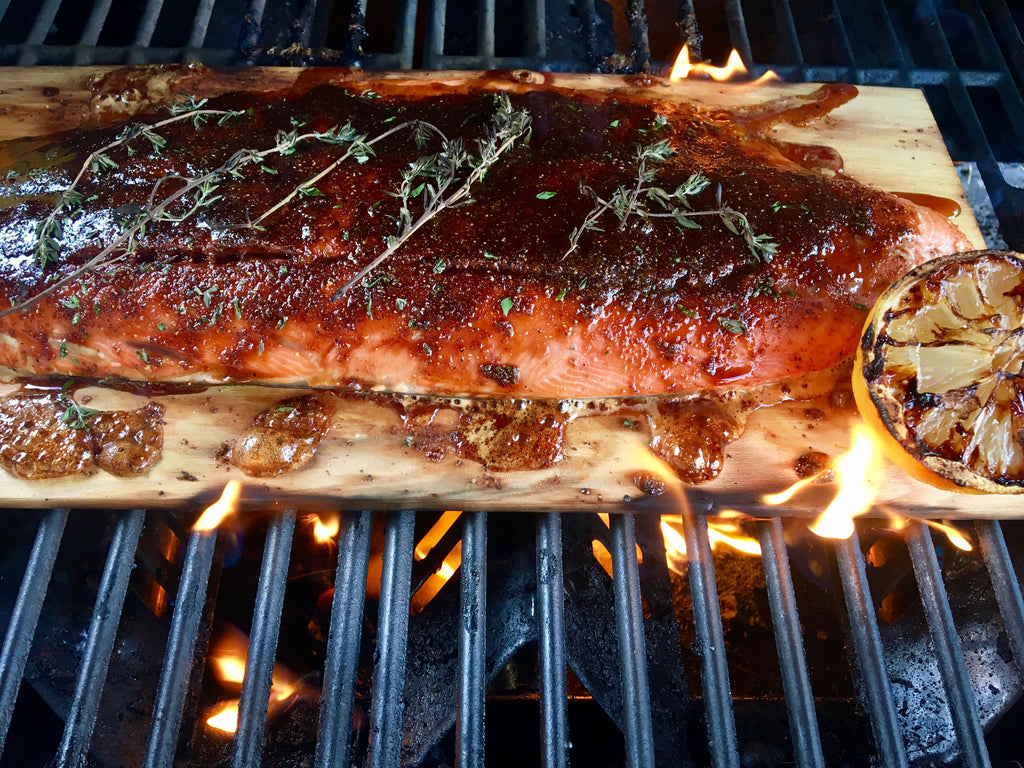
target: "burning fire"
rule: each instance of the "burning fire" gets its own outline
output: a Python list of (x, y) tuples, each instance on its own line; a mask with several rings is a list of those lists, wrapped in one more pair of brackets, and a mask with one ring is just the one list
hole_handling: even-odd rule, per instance
[[(663, 482), (667, 491), (675, 497), (682, 514), (675, 515), (662, 515), (660, 523), (670, 567), (679, 574), (683, 572), (687, 556), (685, 540), (680, 529), (674, 526), (681, 527), (683, 514), (689, 514), (689, 507), (682, 483), (668, 464), (646, 447), (638, 442), (630, 442), (628, 446), (630, 462)], [(739, 552), (752, 555), (761, 555), (761, 549), (758, 541), (746, 535), (740, 525), (740, 521), (747, 516), (735, 510), (725, 510), (718, 515), (707, 519), (709, 539), (713, 550), (719, 545), (727, 546)], [(610, 557), (602, 543), (597, 540), (593, 542), (594, 555), (610, 574)], [(608, 524), (608, 515), (600, 514), (601, 518)]]
[[(239, 630), (232, 628), (223, 635), (210, 654), (210, 662), (215, 676), (223, 687), (236, 687), (240, 689), (245, 675), (248, 638)], [(279, 664), (274, 664), (268, 711), (269, 718), (286, 709), (300, 693), (300, 685), (291, 672)], [(224, 701), (215, 706), (206, 720), (207, 725), (214, 729), (231, 734), (236, 733), (238, 722), (239, 698)]]
[(193, 526), (193, 531), (213, 531), (228, 517), (236, 511), (242, 488), (241, 483), (236, 480), (231, 480), (226, 485), (219, 499), (205, 510)]
[(312, 513), (306, 516), (305, 521), (312, 526), (314, 539), (321, 544), (333, 544), (335, 538), (338, 534), (340, 530), (340, 522), (337, 516), (330, 516), (325, 520), (315, 513)]
[[(878, 486), (884, 475), (884, 462), (869, 430), (862, 425), (856, 425), (852, 433), (850, 450), (835, 461), (835, 476), (839, 483), (839, 491), (832, 502), (810, 527), (811, 531), (825, 538), (847, 538), (853, 534), (853, 519), (869, 511), (878, 491)], [(799, 480), (788, 488), (778, 493), (764, 495), (761, 500), (768, 505), (778, 506), (790, 500), (803, 488), (813, 483), (818, 476)]]
[[(688, 46), (684, 44), (670, 72), (670, 82), (677, 82), (683, 79), (700, 77), (709, 78), (718, 82), (733, 81), (739, 81), (747, 78), (748, 72), (738, 52), (733, 48), (724, 67), (718, 67), (700, 62), (691, 62)], [(775, 72), (769, 71), (752, 83), (758, 85), (779, 79)]]
[(810, 527), (811, 531), (822, 537), (845, 539), (852, 535), (854, 518), (869, 511), (878, 491), (877, 483), (884, 474), (884, 463), (869, 431), (864, 425), (857, 425), (853, 430), (851, 450), (836, 461), (835, 472), (841, 487), (835, 499)]
[[(713, 552), (719, 545), (726, 546), (740, 553), (756, 556), (762, 554), (759, 542), (743, 532), (740, 522), (746, 516), (738, 511), (726, 510), (722, 514), (707, 519), (709, 541)], [(680, 529), (683, 522), (681, 515), (663, 515), (660, 523), (665, 543), (670, 568), (678, 573), (684, 573), (687, 556), (687, 550), (685, 540)]]
[[(952, 545), (962, 551), (973, 551), (973, 545), (967, 537), (957, 528), (947, 523), (927, 519), (923, 519), (919, 521), (944, 534)], [(902, 531), (910, 521), (917, 519), (902, 515), (892, 510), (886, 509), (890, 522), (890, 529), (897, 532)]]
[(412, 596), (410, 600), (410, 609), (412, 613), (416, 614), (423, 610), (455, 573), (461, 564), (461, 553), (462, 543), (460, 540), (446, 556), (438, 570), (425, 580), (422, 585)]

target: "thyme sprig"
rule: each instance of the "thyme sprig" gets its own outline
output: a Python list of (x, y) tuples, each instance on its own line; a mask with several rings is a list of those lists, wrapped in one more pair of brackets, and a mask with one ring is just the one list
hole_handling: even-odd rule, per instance
[[(527, 111), (514, 109), (507, 95), (501, 93), (495, 97), (495, 112), (482, 137), (476, 141), (476, 153), (470, 151), (461, 138), (449, 139), (442, 136), (441, 151), (418, 159), (402, 174), (402, 183), (396, 196), (401, 201), (397, 234), (389, 236), (386, 241), (386, 249), (341, 286), (331, 297), (335, 300), (346, 293), (394, 253), (421, 228), (444, 210), (471, 203), (470, 190), (517, 140), (530, 135), (531, 116)], [(414, 217), (412, 200), (421, 200), (420, 212)], [(418, 146), (422, 146), (428, 136), (419, 132), (416, 137)]]
[(407, 121), (396, 125), (371, 139), (367, 139), (367, 134), (359, 134), (348, 122), (343, 126), (336, 126), (323, 133), (312, 133), (296, 136), (293, 132), (289, 134), (279, 134), (279, 138), (287, 147), (281, 154), (291, 154), (299, 141), (311, 138), (330, 144), (348, 144), (346, 151), (331, 163), (299, 184), (287, 195), (254, 219), (246, 223), (243, 228), (260, 228), (260, 223), (275, 212), (289, 203), (297, 196), (317, 196), (322, 193), (314, 186), (347, 160), (353, 157), (359, 165), (368, 162), (374, 155), (373, 146), (394, 134), (412, 127), (414, 137), (418, 145), (422, 136), (434, 132), (444, 138), (443, 133), (431, 124), (418, 121)]
[(724, 203), (720, 183), (716, 190), (716, 208), (698, 211), (692, 210), (690, 198), (702, 192), (710, 185), (710, 181), (699, 172), (691, 174), (685, 182), (671, 191), (653, 185), (657, 174), (657, 164), (663, 163), (675, 154), (668, 140), (661, 140), (650, 145), (638, 146), (636, 154), (637, 182), (631, 186), (619, 185), (608, 199), (602, 198), (591, 186), (581, 183), (581, 190), (593, 197), (594, 205), (579, 227), (573, 228), (563, 259), (577, 249), (582, 235), (589, 231), (603, 231), (598, 222), (606, 212), (611, 211), (619, 221), (618, 231), (622, 231), (632, 215), (640, 219), (672, 218), (680, 228), (700, 229), (701, 225), (693, 219), (715, 215), (730, 232), (743, 238), (755, 261), (769, 263), (779, 248), (767, 234), (757, 234), (746, 215)]
[[(299, 134), (295, 132), (278, 132), (273, 146), (258, 150), (245, 148), (237, 151), (215, 169), (192, 176), (170, 173), (157, 180), (150, 191), (146, 206), (124, 206), (118, 212), (121, 230), (117, 237), (90, 259), (59, 280), (52, 283), (35, 295), (0, 312), (0, 317), (25, 309), (89, 272), (110, 266), (136, 251), (139, 239), (144, 236), (149, 225), (160, 221), (180, 223), (222, 198), (218, 191), (225, 181), (239, 177), (243, 168), (252, 164), (261, 164), (264, 159), (274, 154), (291, 155), (300, 143), (313, 140), (336, 144), (349, 141), (352, 145), (346, 155), (359, 157), (372, 150), (358, 147), (374, 143), (339, 128), (333, 128), (328, 131)], [(45, 235), (55, 241), (54, 246), (58, 248), (63, 225), (55, 218), (56, 225)], [(183, 212), (175, 213), (170, 208), (181, 199), (188, 205)], [(180, 186), (162, 196), (164, 188), (176, 183)], [(44, 227), (45, 221), (37, 226), (37, 232)], [(179, 118), (187, 117), (192, 113), (182, 113)], [(209, 110), (215, 114), (224, 114), (219, 110)], [(67, 197), (69, 189), (61, 197)]]
[(65, 228), (81, 210), (83, 196), (76, 190), (87, 172), (97, 175), (116, 169), (119, 165), (108, 153), (123, 145), (127, 145), (139, 138), (147, 140), (156, 154), (166, 146), (166, 141), (156, 130), (183, 120), (191, 120), (197, 128), (210, 117), (216, 115), (221, 123), (242, 113), (234, 110), (203, 109), (207, 100), (190, 97), (170, 105), (171, 116), (154, 124), (132, 124), (125, 127), (112, 141), (89, 154), (69, 186), (61, 191), (54, 207), (46, 218), (36, 225), (33, 256), (37, 264), (42, 268), (59, 260), (60, 242)]
[(61, 422), (76, 430), (82, 430), (87, 428), (89, 420), (101, 413), (101, 411), (83, 406), (78, 403), (69, 395), (63, 392), (58, 397), (59, 404), (65, 409), (61, 418)]
[[(277, 132), (273, 146), (262, 149), (241, 148), (216, 168), (192, 176), (168, 172), (152, 185), (145, 206), (127, 204), (114, 211), (120, 229), (116, 237), (86, 262), (36, 294), (0, 312), (1, 317), (31, 306), (87, 273), (109, 267), (136, 251), (149, 226), (155, 222), (181, 223), (223, 198), (222, 185), (243, 176), (243, 169), (251, 164), (270, 172), (264, 161), (272, 155), (288, 156), (294, 154), (301, 143), (312, 141), (346, 146), (345, 151), (319, 171), (294, 187), (287, 195), (252, 220), (231, 229), (263, 229), (260, 223), (299, 196), (321, 196), (316, 184), (350, 158), (361, 164), (374, 157), (374, 145), (401, 131), (411, 129), (414, 142), (421, 150), (433, 139), (440, 139), (441, 151), (415, 161), (405, 173), (397, 196), (401, 201), (398, 233), (387, 239), (387, 249), (335, 293), (338, 298), (396, 251), (404, 242), (442, 210), (471, 202), (470, 189), (515, 141), (529, 133), (530, 117), (526, 111), (513, 109), (507, 95), (496, 98), (496, 111), (472, 153), (461, 139), (450, 140), (437, 126), (414, 119), (391, 127), (370, 139), (347, 123), (322, 132), (298, 133), (299, 123), (294, 130)], [(115, 140), (88, 155), (71, 184), (61, 192), (53, 211), (37, 225), (34, 253), (41, 268), (59, 259), (60, 242), (66, 228), (87, 201), (76, 189), (88, 171), (98, 174), (118, 167), (108, 152), (139, 138), (147, 140), (157, 153), (167, 145), (156, 129), (181, 120), (191, 120), (197, 128), (215, 114), (223, 121), (242, 113), (230, 110), (204, 110), (205, 100), (190, 99), (172, 109), (172, 116), (155, 124), (126, 127)], [(410, 207), (414, 199), (421, 198), (423, 209), (415, 219)]]

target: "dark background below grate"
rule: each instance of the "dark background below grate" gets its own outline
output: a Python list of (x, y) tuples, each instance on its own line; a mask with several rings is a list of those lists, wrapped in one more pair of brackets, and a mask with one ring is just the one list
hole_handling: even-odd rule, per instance
[[(999, 2), (911, 2), (795, 1), (646, 3), (620, 2), (615, 9), (603, 0), (580, 0), (575, 3), (482, 3), (468, 8), (456, 3), (286, 1), (190, 0), (179, 2), (0, 0), (0, 63), (29, 65), (201, 60), (214, 65), (247, 63), (359, 65), (370, 69), (527, 67), (573, 71), (636, 71), (664, 66), (684, 39), (714, 62), (722, 62), (729, 47), (739, 49), (754, 75), (771, 68), (788, 80), (844, 80), (857, 83), (921, 87), (928, 97), (954, 160), (973, 163), (984, 181), (1008, 244), (1021, 249), (1021, 191), (1008, 178), (1023, 156), (1021, 10)], [(135, 545), (144, 517), (137, 513), (119, 519), (107, 565), (111, 580), (98, 584), (101, 607), (116, 607), (112, 618), (87, 637), (76, 685), (83, 689), (70, 716), (60, 750), (61, 758), (75, 763), (85, 748), (74, 740), (90, 730), (100, 694), (91, 687), (106, 674), (105, 643), (114, 644), (125, 570), (138, 554)], [(640, 614), (632, 517), (625, 516), (613, 525), (610, 549), (623, 576), (616, 584), (615, 607), (625, 606), (614, 630), (621, 644), (644, 644), (644, 629), (634, 625)], [(277, 630), (273, 601), (283, 587), (294, 522), (285, 517), (272, 523), (263, 563), (269, 586), (258, 598), (255, 625), (264, 627), (262, 660), (273, 659)], [(625, 661), (621, 673), (630, 681), (617, 719), (626, 732), (625, 756), (632, 765), (648, 764), (654, 748), (651, 711), (642, 704), (647, 669), (630, 669)], [(262, 715), (250, 704), (250, 728), (243, 723), (232, 764), (249, 764), (262, 745)], [(460, 756), (471, 765), (484, 740), (470, 708), (459, 707)], [(463, 694), (482, 695), (485, 672), (479, 652), (468, 652), (459, 672)], [(957, 722), (969, 764), (986, 765), (976, 725)], [(551, 766), (565, 759), (550, 737), (565, 732), (556, 713), (547, 713), (542, 746)], [(414, 526), (408, 517), (394, 516), (388, 526), (392, 549), (401, 551)], [(820, 749), (807, 734), (793, 746), (800, 764), (819, 764)], [(404, 652), (393, 656), (380, 647), (385, 677), (404, 674)], [(464, 547), (487, 532), (486, 518), (475, 517), (464, 526)], [(183, 577), (202, 567), (204, 545), (193, 538)], [(768, 526), (761, 530), (767, 551), (785, 560), (785, 547)], [(932, 641), (940, 655), (959, 646), (940, 625)], [(932, 595), (926, 553), (918, 547), (923, 593)], [(796, 612), (784, 610), (775, 620), (800, 636)], [(728, 748), (728, 729), (711, 734), (713, 756)], [(796, 734), (814, 720), (813, 712), (793, 713), (789, 712)], [(547, 518), (538, 528), (538, 546), (558, 528)], [(994, 575), (1013, 573), (1009, 569), (985, 553)], [(798, 701), (810, 686), (797, 675), (793, 699)], [(359, 536), (358, 519), (350, 515), (346, 531)], [(402, 584), (402, 557), (397, 557), (395, 583)], [(391, 754), (381, 749), (376, 764), (387, 764)], [(779, 640), (782, 653), (803, 651)], [(245, 685), (258, 700), (259, 680)], [(397, 695), (384, 681), (382, 700)], [(875, 733), (887, 765), (884, 736)], [(391, 736), (377, 732), (378, 743), (387, 744)], [(537, 589), (541, 604), (551, 590)], [(463, 584), (463, 600), (475, 604)], [(339, 555), (339, 567), (352, 564)], [(470, 633), (463, 642), (480, 642)]]

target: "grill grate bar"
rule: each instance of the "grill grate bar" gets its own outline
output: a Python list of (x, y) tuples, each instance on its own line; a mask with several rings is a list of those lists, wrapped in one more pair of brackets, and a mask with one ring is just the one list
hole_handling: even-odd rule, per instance
[[(318, 0), (303, 0), (302, 4), (298, 11), (292, 24), (293, 38), (296, 43), (303, 47), (310, 47), (318, 6)], [(355, 29), (350, 29), (348, 46), (349, 44), (357, 51), (362, 39), (364, 32), (361, 25), (355, 25)], [(365, 0), (361, 0), (363, 14), (365, 18)]]
[(495, 0), (485, 0), (478, 8), (476, 13), (477, 19), (477, 54), (484, 59), (485, 66), (489, 65), (494, 59), (495, 53), (495, 29), (496, 15)]
[(204, 44), (213, 10), (215, 0), (201, 0), (193, 18), (193, 23), (187, 45), (190, 49), (200, 49)]
[(855, 531), (849, 538), (835, 541), (835, 549), (855, 653), (854, 655), (881, 764), (890, 768), (908, 765), (906, 749), (902, 738), (883, 652), (877, 617), (872, 601), (866, 573), (865, 563), (858, 536)]
[(825, 764), (817, 724), (813, 694), (811, 690), (794, 589), (784, 537), (781, 519), (774, 519), (760, 523), (758, 529), (761, 546), (773, 627), (775, 635), (796, 762), (802, 768), (824, 768)]
[(547, 768), (566, 768), (568, 761), (567, 749), (569, 740), (566, 689), (566, 650), (564, 604), (564, 587), (561, 520), (557, 513), (546, 513), (537, 518), (537, 593), (539, 636), (540, 710), (542, 729), (542, 767)]
[(799, 39), (795, 20), (788, 0), (772, 0), (775, 11), (776, 23), (782, 42), (786, 49), (785, 55), (790, 59), (804, 65), (805, 59)]
[(177, 591), (175, 606), (154, 707), (152, 727), (149, 734), (144, 768), (170, 768), (174, 759), (198, 638), (217, 539), (216, 532), (196, 532), (189, 537), (181, 578)]
[(1014, 21), (1007, 3), (1000, 0), (988, 0), (985, 4), (988, 12), (978, 10), (975, 2), (976, 12), (983, 14), (983, 18), (991, 19), (991, 27), (995, 35), (1004, 41), (1003, 50), (1008, 52), (1010, 61), (1008, 62), (1013, 71), (1019, 86), (1024, 89), (1024, 40), (1022, 40), (1021, 33)]
[(906, 527), (906, 538), (932, 638), (934, 651), (942, 677), (954, 726), (958, 737), (963, 763), (967, 768), (982, 768), (990, 765), (969, 677), (964, 663), (963, 650), (954, 622), (950, 605), (930, 534), (924, 523), (914, 522)]
[(651, 56), (648, 34), (648, 26), (645, 8), (643, 0), (626, 0), (625, 12), (630, 34), (630, 54), (634, 60), (634, 66), (639, 69), (650, 64)]
[(135, 509), (120, 517), (114, 532), (97, 595), (84, 650), (77, 674), (75, 688), (58, 753), (56, 764), (59, 768), (78, 768), (86, 758), (96, 719), (131, 572), (134, 566), (134, 556), (145, 519), (145, 509)]
[[(141, 16), (139, 24), (133, 44), (141, 49), (149, 46), (158, 23), (163, 4), (163, 0), (148, 0)], [(145, 58), (145, 51), (140, 50), (137, 54), (141, 63)]]
[(232, 768), (251, 768), (260, 765), (279, 630), (295, 523), (295, 510), (287, 510), (274, 518), (269, 526), (258, 585), (245, 671), (239, 706), (238, 724), (232, 757)]
[(468, 512), (463, 515), (462, 550), (460, 572), (461, 594), (460, 626), (458, 651), (459, 657), (459, 681), (456, 728), (456, 742), (457, 764), (463, 768), (482, 768), (484, 764), (484, 725), (487, 679), (486, 661), (487, 621), (486, 613), (487, 601), (487, 515), (483, 512)]
[(709, 747), (714, 768), (738, 768), (740, 761), (722, 622), (706, 517), (683, 514), (684, 536), (688, 554), (688, 576), (691, 590), (696, 639), (701, 662), (701, 674)]
[(415, 529), (415, 513), (410, 510), (388, 513), (385, 529), (385, 538), (381, 577), (381, 598), (379, 606), (377, 640), (377, 663), (374, 670), (370, 722), (368, 765), (372, 768), (396, 768), (400, 765), (403, 727), (405, 667), (408, 632), (410, 581)]
[(369, 554), (372, 515), (369, 511), (342, 513), (341, 528), (337, 541), (338, 552), (334, 594), (332, 604), (327, 656), (325, 664), (322, 701), (315, 764), (316, 768), (343, 768), (349, 765), (349, 751), (354, 693), (357, 674)]
[(982, 552), (992, 581), (996, 598), (1004, 623), (1013, 655), (1019, 669), (1024, 670), (1024, 598), (1010, 558), (1000, 523), (996, 520), (976, 521), (975, 527), (978, 534)]
[(240, 51), (245, 52), (256, 46), (261, 30), (263, 15), (265, 11), (266, 0), (249, 0), (247, 7), (242, 19), (242, 30), (240, 34), (238, 46)]
[[(1024, 248), (1024, 223), (1018, 220), (1016, 211), (1024, 208), (1024, 190), (1016, 189), (1006, 182), (1000, 170), (992, 148), (967, 89), (967, 83), (961, 75), (951, 48), (934, 7), (923, 6), (919, 12), (930, 14), (922, 25), (927, 33), (929, 46), (940, 65), (951, 74), (946, 83), (946, 91), (959, 118), (960, 124), (969, 139), (971, 148), (971, 159), (976, 161), (983, 180), (993, 202), (1003, 236), (1011, 248)], [(1009, 104), (1010, 114), (1020, 110), (1019, 97), (1002, 91), (1002, 99)]]
[(112, 4), (112, 0), (99, 0), (93, 7), (78, 43), (73, 61), (75, 65), (92, 63), (94, 47), (97, 43)]
[(17, 62), (18, 66), (26, 66), (35, 64), (39, 59), (38, 46), (42, 45), (52, 25), (62, 0), (45, 0), (37, 15), (22, 49)]
[(635, 522), (633, 514), (618, 514), (610, 516), (615, 620), (621, 676), (621, 692), (627, 765), (636, 768), (654, 766), (654, 751), (653, 732), (639, 572), (636, 550)]
[(27, 562), (0, 656), (0, 756), (3, 749), (27, 660), (68, 516), (68, 509), (55, 509), (47, 512), (40, 522), (34, 543)]

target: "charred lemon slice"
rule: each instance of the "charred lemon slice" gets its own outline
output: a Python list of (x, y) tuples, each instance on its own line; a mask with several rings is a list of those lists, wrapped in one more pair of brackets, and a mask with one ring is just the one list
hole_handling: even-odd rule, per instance
[(854, 365), (853, 390), (861, 415), (879, 436), (888, 458), (914, 476), (939, 487), (990, 493), (1024, 493), (1024, 255), (1003, 251), (978, 251), (939, 258), (919, 266), (892, 285), (879, 297), (866, 323)]

